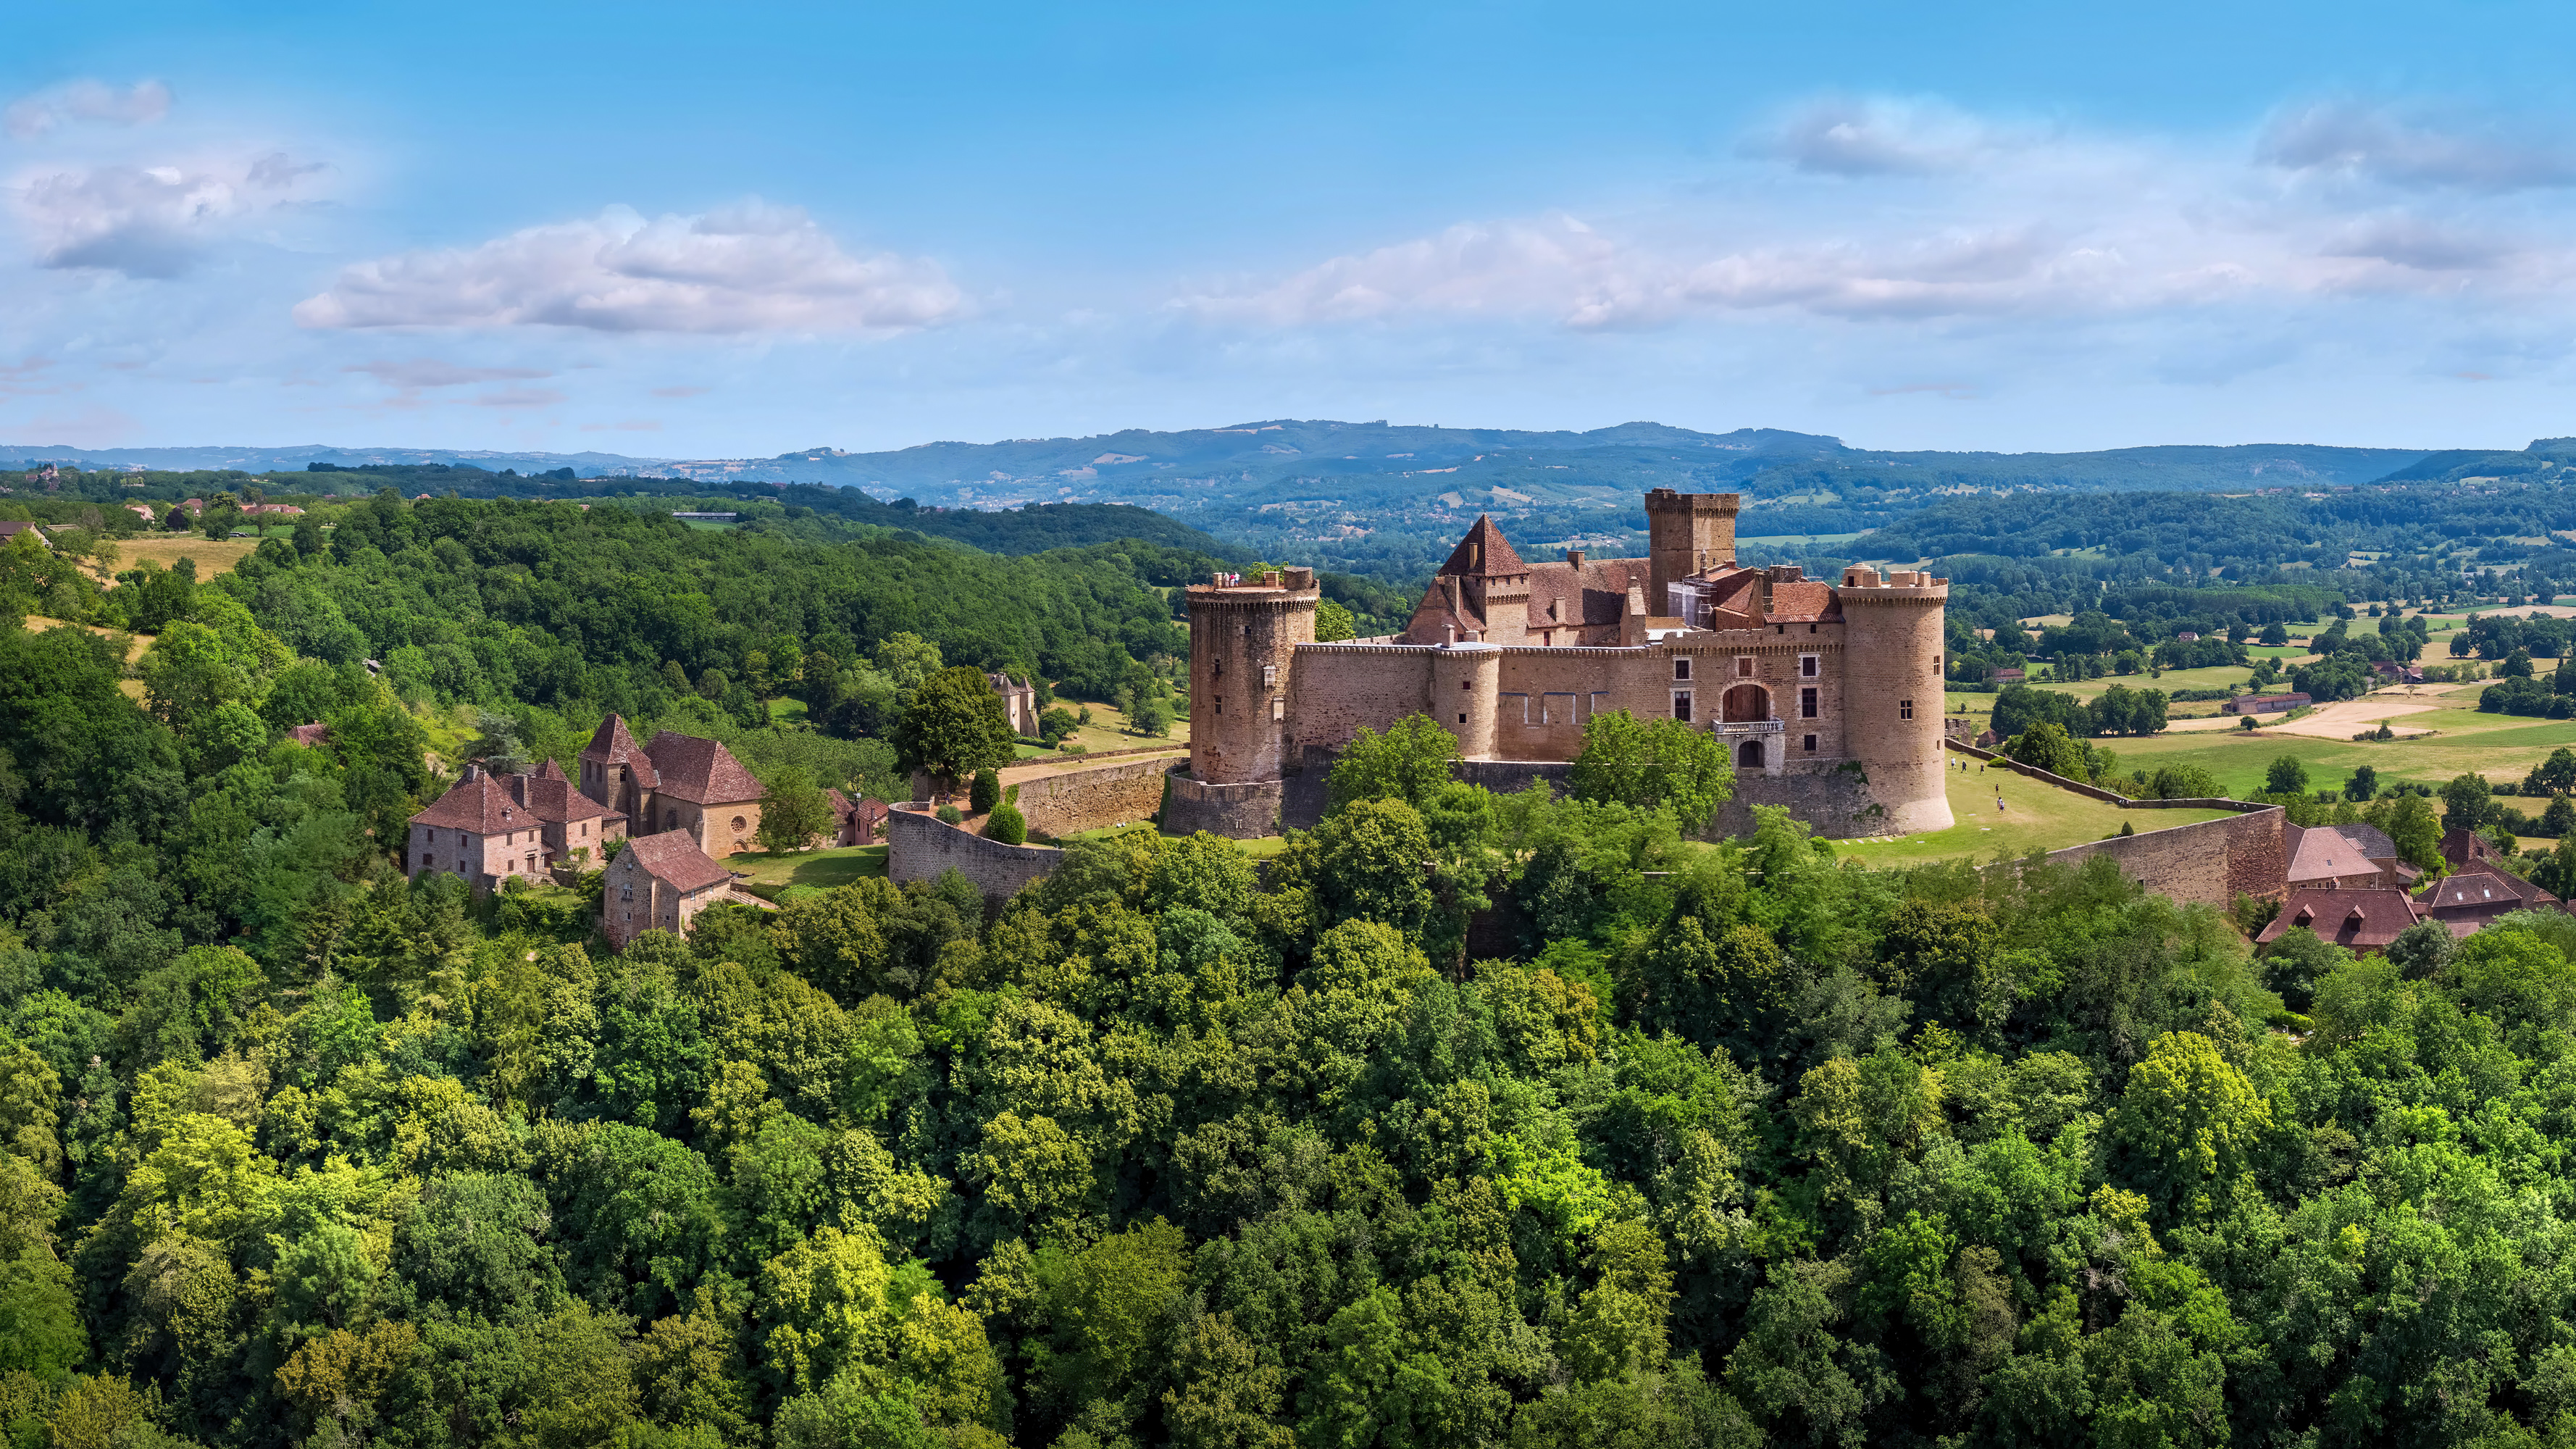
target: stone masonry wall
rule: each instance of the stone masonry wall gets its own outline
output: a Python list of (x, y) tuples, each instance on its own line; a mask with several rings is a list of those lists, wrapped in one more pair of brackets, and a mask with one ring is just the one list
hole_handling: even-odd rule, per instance
[(1278, 834), (1284, 799), (1283, 783), (1277, 780), (1236, 784), (1209, 784), (1195, 779), (1183, 771), (1169, 775), (1169, 794), (1164, 806), (1163, 829), (1166, 834), (1185, 836), (1202, 830), (1233, 839), (1253, 839)]
[(1031, 830), (1055, 837), (1149, 819), (1163, 804), (1165, 776), (1175, 762), (1167, 755), (1053, 772), (1019, 782), (1017, 806)]
[(933, 879), (953, 867), (989, 896), (1008, 897), (1035, 879), (1050, 873), (1062, 859), (1063, 851), (1048, 847), (1006, 845), (941, 822), (929, 813), (901, 807), (890, 810), (885, 825), (889, 847), (888, 872), (895, 884)]
[(2226, 906), (2238, 894), (2277, 900), (2285, 894), (2287, 855), (2283, 812), (2277, 807), (2262, 807), (2254, 812), (2097, 841), (2048, 853), (2050, 862), (2074, 864), (2094, 855), (2107, 855), (2117, 861), (2122, 875), (2179, 902)]
[(1431, 663), (1438, 650), (1428, 647), (1309, 644), (1296, 648), (1291, 669), (1290, 721), (1292, 732), (1290, 758), (1297, 758), (1308, 746), (1338, 751), (1363, 726), (1380, 730), (1409, 715), (1431, 710)]

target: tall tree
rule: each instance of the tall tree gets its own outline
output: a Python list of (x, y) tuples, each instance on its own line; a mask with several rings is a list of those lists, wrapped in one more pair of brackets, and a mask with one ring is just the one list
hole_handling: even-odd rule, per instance
[(897, 723), (894, 740), (906, 763), (949, 782), (979, 769), (998, 766), (1012, 759), (1015, 741), (1003, 703), (980, 670), (963, 666), (939, 670), (925, 678)]

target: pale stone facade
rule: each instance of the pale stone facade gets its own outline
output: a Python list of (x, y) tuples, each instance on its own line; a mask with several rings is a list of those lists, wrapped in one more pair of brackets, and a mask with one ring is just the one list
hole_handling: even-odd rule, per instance
[(459, 875), (477, 890), (493, 890), (513, 876), (536, 879), (565, 859), (600, 862), (625, 835), (626, 817), (574, 792), (562, 771), (550, 761), (531, 775), (495, 775), (469, 764), (456, 786), (411, 819), (405, 860), (410, 873), (435, 872)]
[(1603, 710), (1681, 719), (1720, 736), (1739, 775), (1739, 801), (1786, 804), (1823, 834), (1848, 837), (1945, 828), (1952, 823), (1941, 776), (1945, 578), (1851, 568), (1837, 585), (1806, 579), (1795, 565), (1750, 570), (1735, 563), (1736, 494), (1682, 495), (1659, 489), (1648, 495), (1650, 558), (1525, 564), (1489, 518), (1479, 518), (1427, 590), (1403, 634), (1379, 641), (1321, 644), (1312, 641), (1317, 592), (1311, 570), (1293, 568), (1226, 586), (1191, 585), (1192, 766), (1187, 781), (1177, 780), (1165, 824), (1243, 834), (1278, 814), (1287, 775), (1326, 763), (1363, 727), (1382, 730), (1405, 716), (1425, 713), (1454, 734), (1469, 762), (1568, 762), (1580, 749), (1584, 723)]
[(630, 839), (606, 871), (601, 900), (601, 931), (612, 947), (621, 949), (643, 931), (656, 929), (683, 935), (699, 911), (727, 897), (733, 878), (681, 830)]

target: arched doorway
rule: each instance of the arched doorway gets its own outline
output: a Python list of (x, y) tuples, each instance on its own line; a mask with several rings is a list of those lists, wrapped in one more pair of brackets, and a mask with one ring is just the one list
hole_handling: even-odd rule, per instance
[(1765, 744), (1759, 739), (1746, 739), (1739, 744), (1736, 754), (1736, 763), (1739, 768), (1750, 769), (1760, 769), (1765, 767)]
[(1730, 723), (1766, 720), (1772, 718), (1768, 691), (1759, 685), (1739, 684), (1728, 689), (1721, 699), (1721, 721)]

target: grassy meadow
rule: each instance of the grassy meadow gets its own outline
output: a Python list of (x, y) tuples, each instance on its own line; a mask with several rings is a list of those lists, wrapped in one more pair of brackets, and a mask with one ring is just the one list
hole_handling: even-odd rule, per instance
[(1948, 755), (1947, 795), (1955, 822), (1948, 830), (1918, 833), (1888, 840), (1832, 842), (1837, 856), (1858, 860), (1876, 868), (1901, 867), (1966, 856), (1982, 859), (2058, 849), (2116, 834), (2124, 822), (2142, 832), (2216, 818), (2229, 812), (2203, 809), (2128, 810), (2032, 779), (1999, 766), (1958, 768), (1963, 756)]

